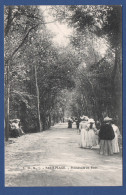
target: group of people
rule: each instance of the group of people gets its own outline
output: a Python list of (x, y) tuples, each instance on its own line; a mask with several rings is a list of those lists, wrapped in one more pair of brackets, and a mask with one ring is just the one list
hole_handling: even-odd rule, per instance
[(102, 124), (100, 126), (99, 123), (95, 123), (94, 119), (90, 119), (86, 116), (82, 116), (81, 118), (81, 122), (79, 123), (80, 141), (80, 146), (83, 148), (88, 148), (92, 149), (95, 146), (99, 146), (100, 150), (101, 151), (99, 151), (101, 155), (111, 155), (114, 153), (119, 153), (120, 149), (119, 148), (118, 138), (120, 135), (119, 128), (114, 124), (112, 124), (112, 118), (106, 117), (104, 119)]

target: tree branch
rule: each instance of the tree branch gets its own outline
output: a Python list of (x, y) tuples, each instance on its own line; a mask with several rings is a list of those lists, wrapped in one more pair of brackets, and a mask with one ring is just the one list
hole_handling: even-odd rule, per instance
[(13, 58), (13, 57), (15, 54), (25, 42), (28, 37), (29, 33), (39, 25), (38, 23), (36, 26), (35, 24), (35, 26), (30, 28), (23, 39), (22, 40), (18, 47), (16, 48), (12, 54), (11, 58)]
[(9, 5), (8, 10), (7, 23), (6, 27), (5, 28), (5, 35), (6, 37), (8, 33), (11, 25), (12, 19), (12, 7), (10, 6)]

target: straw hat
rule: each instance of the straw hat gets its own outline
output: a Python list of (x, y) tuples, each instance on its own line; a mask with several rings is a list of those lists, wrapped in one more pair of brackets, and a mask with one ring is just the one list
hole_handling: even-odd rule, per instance
[(80, 118), (86, 121), (88, 121), (90, 119), (86, 116), (84, 115)]
[(88, 121), (90, 119), (88, 117), (83, 115), (84, 116), (80, 117), (82, 120)]
[(83, 120), (83, 116), (79, 118), (81, 119), (82, 120)]
[(90, 123), (95, 123), (94, 118), (93, 120), (92, 118), (87, 121)]
[(108, 116), (104, 118), (104, 122), (112, 121), (112, 118), (109, 118)]

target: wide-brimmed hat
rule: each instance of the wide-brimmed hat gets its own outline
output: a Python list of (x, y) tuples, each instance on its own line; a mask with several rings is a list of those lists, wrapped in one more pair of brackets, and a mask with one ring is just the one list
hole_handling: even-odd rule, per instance
[(92, 118), (87, 121), (90, 123), (95, 123), (94, 118), (93, 120)]
[(83, 115), (79, 118), (84, 119), (85, 116)]
[(108, 116), (104, 118), (104, 122), (112, 121), (112, 118), (109, 118)]
[(88, 121), (89, 119), (86, 115), (84, 118), (85, 121)]
[(84, 116), (80, 117), (82, 120), (88, 121), (89, 119), (87, 116), (83, 115)]

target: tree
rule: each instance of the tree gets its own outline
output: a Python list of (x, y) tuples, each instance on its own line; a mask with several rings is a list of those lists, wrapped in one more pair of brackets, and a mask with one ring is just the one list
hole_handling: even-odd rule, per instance
[[(107, 61), (105, 66), (102, 61), (101, 63), (102, 57), (101, 58), (101, 59), (97, 58), (97, 61), (92, 60), (96, 63), (92, 63), (92, 68), (94, 65), (94, 69), (90, 69), (89, 62), (88, 65), (89, 69), (88, 71), (90, 75), (91, 79), (94, 84), (97, 82), (98, 83), (96, 84), (101, 83), (101, 79), (105, 81), (101, 86), (100, 90), (101, 92), (105, 91), (105, 96), (107, 100), (107, 102), (106, 102), (104, 97), (104, 108), (106, 107), (108, 111), (106, 112), (109, 114), (114, 115), (115, 118), (117, 116), (115, 115), (121, 116), (121, 112), (119, 112), (120, 107), (121, 109), (121, 104), (119, 95), (116, 95), (121, 93), (121, 57), (122, 29), (122, 20), (121, 22), (122, 7), (120, 6), (68, 6), (67, 8), (69, 9), (71, 13), (70, 17), (66, 17), (70, 25), (74, 27), (74, 29), (78, 32), (82, 31), (81, 32), (83, 36), (76, 36), (77, 40), (77, 41), (81, 39), (82, 42), (84, 35), (84, 38), (87, 30), (91, 33), (92, 33), (92, 39), (94, 39), (94, 35), (100, 38), (100, 37), (105, 39), (108, 45), (108, 51), (105, 53), (107, 54), (103, 62)], [(107, 52), (111, 52), (111, 58), (109, 57)], [(100, 64), (102, 66), (102, 70), (98, 69)], [(98, 65), (97, 70), (97, 76), (95, 70), (94, 70)], [(115, 61), (113, 64), (114, 56), (114, 52), (115, 54)], [(103, 74), (103, 68), (105, 68), (105, 72)], [(94, 76), (99, 78), (94, 80)], [(116, 109), (117, 102), (120, 102), (117, 107)], [(115, 86), (119, 86), (116, 89)], [(98, 87), (94, 89), (97, 90)], [(85, 57), (84, 55), (84, 59), (86, 59)], [(93, 74), (90, 72), (94, 72)], [(115, 82), (115, 78), (117, 78), (116, 80)], [(89, 52), (88, 55), (86, 56), (89, 56)], [(108, 80), (108, 85), (107, 83)], [(120, 120), (121, 122), (121, 117)]]
[[(121, 114), (121, 96), (118, 94), (121, 94), (121, 65), (122, 61), (121, 57), (122, 37), (122, 6), (91, 5), (73, 5), (71, 6), (66, 6), (62, 7), (58, 5), (54, 11), (52, 7), (54, 15), (58, 17), (60, 22), (67, 22), (74, 30), (74, 34), (71, 38), (71, 43), (74, 45), (79, 57), (83, 61), (81, 62), (83, 69), (81, 71), (82, 77), (79, 73), (79, 87), (75, 86), (78, 88), (80, 95), (80, 102), (81, 100), (81, 94), (88, 94), (87, 97), (84, 95), (88, 104), (88, 111), (91, 104), (91, 110), (95, 113), (94, 116), (103, 116), (105, 112), (109, 114), (115, 118), (118, 117), (120, 118)], [(102, 41), (101, 44), (106, 45), (106, 50), (103, 55), (97, 45), (100, 44), (99, 40)], [(79, 89), (79, 88), (80, 86), (83, 86)]]
[[(11, 69), (15, 55), (19, 56), (19, 51), (22, 47), (28, 40), (29, 34), (37, 28), (39, 24), (38, 22), (40, 22), (38, 19), (39, 14), (38, 10), (36, 6), (31, 7), (29, 6), (6, 6), (5, 9), (5, 22), (4, 20), (5, 26), (5, 134), (6, 140), (8, 140), (9, 124), (9, 114), (10, 106), (9, 108), (10, 96), (10, 77)], [(11, 47), (11, 51), (10, 49)]]

